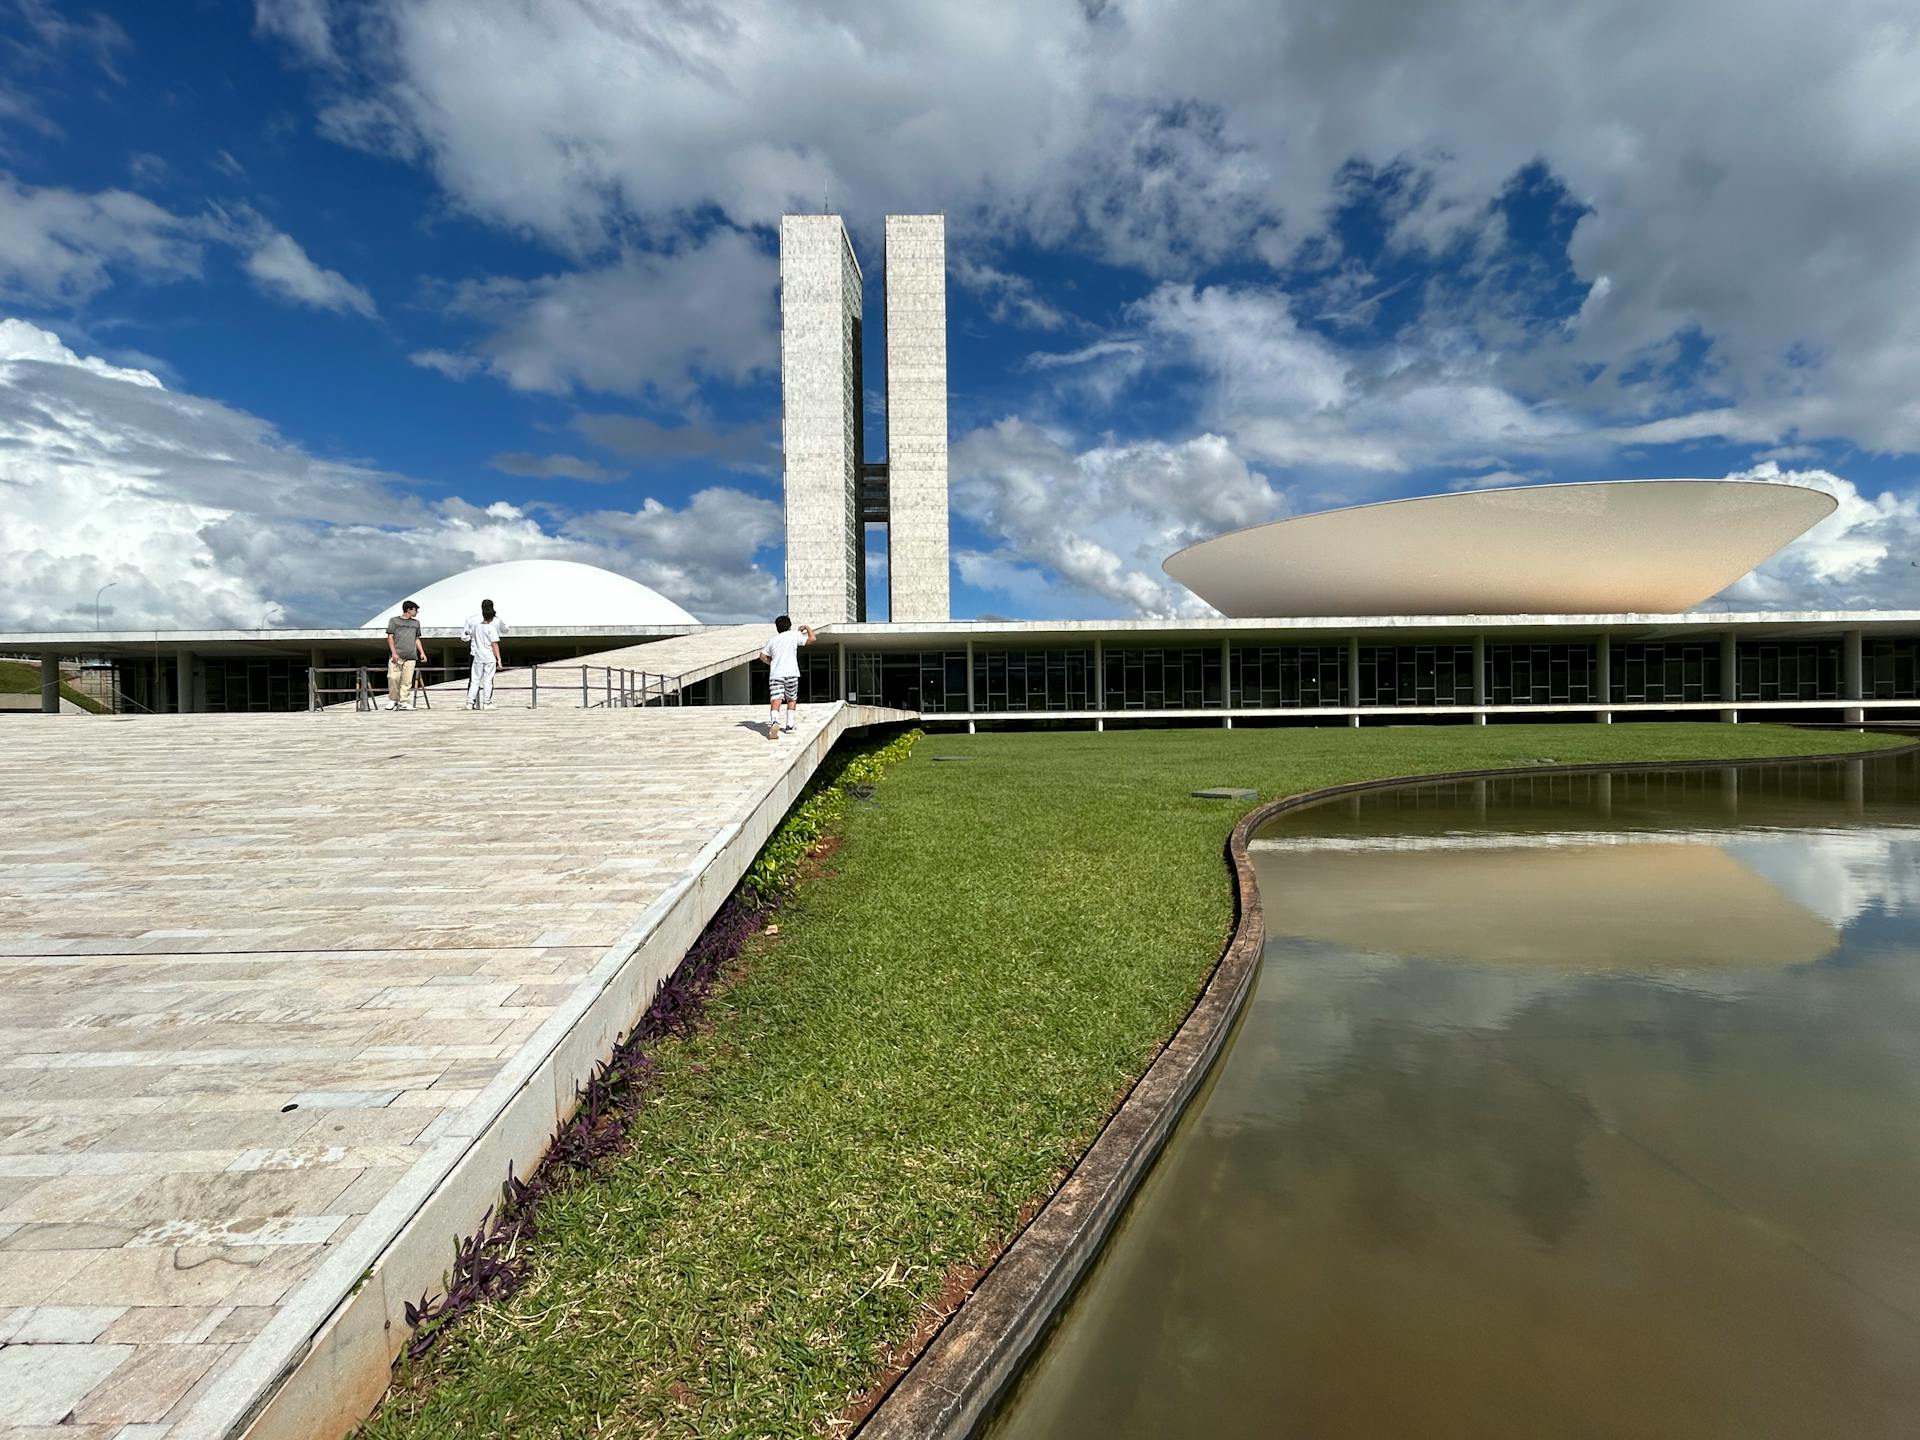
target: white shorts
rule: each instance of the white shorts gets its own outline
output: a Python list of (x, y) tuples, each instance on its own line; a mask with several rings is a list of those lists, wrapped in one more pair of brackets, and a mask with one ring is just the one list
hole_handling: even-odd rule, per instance
[(770, 678), (770, 707), (785, 704), (793, 705), (798, 703), (799, 676), (791, 676), (779, 678)]

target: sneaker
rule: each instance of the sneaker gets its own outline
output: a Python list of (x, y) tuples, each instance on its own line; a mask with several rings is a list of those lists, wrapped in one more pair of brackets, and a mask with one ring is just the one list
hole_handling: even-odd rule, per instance
[(391, 707), (397, 710), (411, 711), (415, 708), (413, 702), (406, 702)]
[(491, 710), (495, 708), (495, 702), (489, 700), (484, 702), (480, 708), (487, 710)]
[(786, 733), (794, 733), (796, 728), (793, 724), (787, 724), (782, 727), (785, 734)]
[(389, 711), (393, 711), (400, 708), (399, 703), (389, 699), (385, 704), (384, 708)]

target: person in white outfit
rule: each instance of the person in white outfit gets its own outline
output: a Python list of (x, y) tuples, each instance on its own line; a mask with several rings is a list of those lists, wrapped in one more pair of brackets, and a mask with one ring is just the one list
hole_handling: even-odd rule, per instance
[(505, 623), (497, 618), (493, 602), (489, 599), (482, 599), (480, 612), (466, 620), (462, 634), (470, 647), (471, 665), (468, 689), (468, 704), (471, 709), (494, 709), (493, 690), (494, 677), (501, 665), (499, 641), (506, 632)]
[(779, 711), (784, 702), (786, 713), (785, 733), (794, 732), (800, 673), (797, 656), (798, 648), (814, 641), (814, 631), (802, 624), (796, 632), (789, 616), (782, 614), (775, 619), (775, 633), (763, 646), (760, 653), (770, 668), (769, 691), (770, 704), (769, 739), (778, 739), (781, 729)]

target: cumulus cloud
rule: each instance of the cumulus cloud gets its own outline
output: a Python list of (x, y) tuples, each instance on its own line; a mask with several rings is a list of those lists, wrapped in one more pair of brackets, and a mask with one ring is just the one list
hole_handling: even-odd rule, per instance
[(299, 244), (283, 232), (269, 231), (252, 243), (243, 263), (245, 271), (264, 291), (312, 308), (333, 311), (350, 311), (372, 319), (378, 314), (370, 293), (335, 271), (317, 265)]
[(230, 246), (240, 252), (244, 271), (262, 292), (312, 308), (353, 312), (371, 318), (377, 313), (368, 291), (313, 261), (301, 245), (245, 204), (195, 215), (178, 215), (131, 191), (109, 190), (88, 194), (60, 187), (34, 187), (0, 174), (0, 299), (43, 307), (74, 307), (92, 298), (122, 274), (156, 284), (201, 276), (208, 245)]
[(116, 270), (151, 281), (170, 281), (199, 275), (203, 260), (203, 233), (194, 220), (175, 215), (132, 191), (108, 190), (89, 195), (58, 187), (32, 187), (0, 174), (0, 299), (42, 305), (70, 305), (85, 301), (109, 285)]
[(1920, 498), (1888, 492), (1867, 496), (1851, 481), (1828, 470), (1786, 470), (1772, 460), (1726, 477), (1796, 485), (1822, 490), (1836, 498), (1837, 509), (1802, 536), (1729, 588), (1723, 598), (1748, 608), (1803, 609), (1920, 608), (1920, 567), (1913, 562), (1920, 553)]
[(679, 510), (650, 500), (638, 512), (549, 513), (544, 522), (509, 504), (480, 507), (458, 497), (424, 500), (400, 476), (310, 455), (256, 416), (164, 387), (154, 375), (77, 354), (41, 328), (13, 318), (0, 322), (0, 504), (9, 519), (0, 534), (0, 631), (85, 628), (97, 588), (114, 581), (106, 613), (123, 628), (174, 628), (353, 623), (393, 595), (479, 563), (552, 556), (602, 565), (653, 585), (706, 619), (761, 615), (776, 583), (759, 554), (777, 532), (778, 505), (724, 488), (705, 491)]
[(485, 328), (465, 358), (438, 350), (416, 353), (413, 361), (454, 377), (484, 370), (516, 389), (564, 395), (576, 389), (685, 398), (699, 377), (738, 383), (769, 371), (776, 362), (773, 256), (752, 238), (735, 230), (722, 230), (670, 253), (626, 252), (613, 264), (526, 280), (500, 278), (463, 283), (452, 292), (450, 314)]
[(953, 500), (956, 511), (996, 541), (993, 551), (965, 550), (955, 559), (964, 580), (1032, 603), (1051, 586), (1063, 586), (1105, 607), (1108, 614), (1152, 616), (1212, 613), (1210, 608), (1162, 573), (1160, 563), (1172, 550), (1214, 533), (1279, 517), (1288, 510), (1286, 498), (1217, 435), (1206, 434), (1180, 444), (1149, 441), (1074, 450), (1066, 437), (1012, 417), (964, 436), (952, 451)]
[(334, 66), (338, 60), (333, 44), (328, 0), (255, 0), (255, 32), (282, 40), (308, 61), (325, 66)]
[[(1448, 255), (1496, 281), (1426, 298), (1395, 388), (1376, 388), (1381, 432), (1433, 416), (1524, 432), (1534, 411), (1543, 449), (1596, 426), (1595, 446), (1626, 443), (1603, 429), (1659, 422), (1761, 444), (1842, 436), (1877, 451), (1920, 451), (1920, 404), (1905, 381), (1920, 360), (1920, 309), (1883, 301), (1920, 286), (1920, 31), (1887, 0), (1719, 0), (1570, 7), (1553, 0), (1471, 0), (1448, 6), (1227, 0), (1198, 9), (1133, 0), (987, 0), (966, 7), (747, 0), (721, 8), (621, 0), (532, 6), (510, 0), (259, 0), (258, 23), (315, 58), (327, 133), (428, 166), (456, 206), (596, 264), (643, 233), (657, 249), (713, 222), (756, 228), (827, 198), (867, 228), (885, 211), (943, 209), (980, 240), (954, 272), (1011, 323), (1051, 324), (1057, 306), (1012, 286), (986, 257), (1001, 239), (1069, 249), (1179, 280), (1220, 259), (1335, 265), (1343, 245), (1336, 221), (1359, 176), (1391, 180), (1380, 215), (1390, 257)], [(1534, 170), (1550, 178), (1578, 213), (1565, 259), (1573, 301), (1553, 323), (1529, 327), (1496, 258), (1509, 238), (1497, 201)], [(533, 389), (633, 384), (632, 366), (571, 359), (563, 336), (504, 330), (562, 351), (542, 361), (524, 343), (494, 357), (500, 372)], [(1361, 424), (1337, 410), (1311, 425), (1265, 413), (1235, 443), (1278, 463), (1309, 464)], [(1392, 289), (1352, 270), (1348, 298), (1312, 313), (1335, 332), (1370, 325)], [(1233, 353), (1275, 350), (1294, 381), (1312, 385), (1318, 368), (1301, 337), (1277, 330)], [(1684, 395), (1656, 363), (1682, 335), (1699, 337), (1710, 359)], [(1387, 434), (1353, 442), (1336, 462), (1386, 474), (1408, 458)], [(728, 301), (733, 325), (763, 302), (752, 288)]]

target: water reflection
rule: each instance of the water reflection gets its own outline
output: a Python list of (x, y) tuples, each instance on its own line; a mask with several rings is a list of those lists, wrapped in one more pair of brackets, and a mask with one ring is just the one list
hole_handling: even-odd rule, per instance
[(1234, 1044), (993, 1433), (1008, 1436), (1906, 1436), (1920, 1426), (1920, 764), (1902, 761), (1435, 786), (1385, 793), (1285, 818), (1255, 852), (1271, 933), (1264, 971)]

